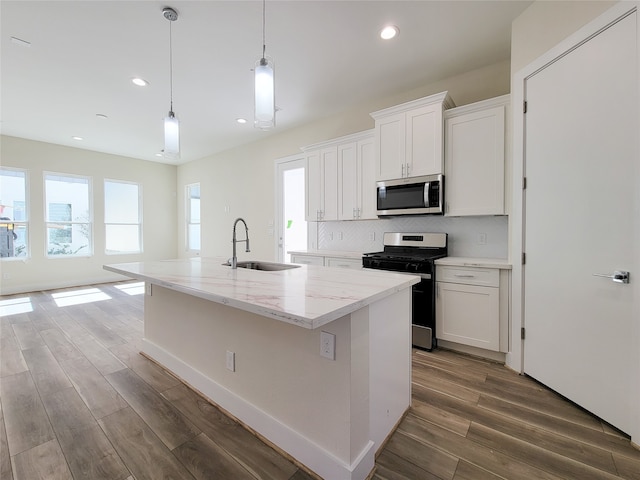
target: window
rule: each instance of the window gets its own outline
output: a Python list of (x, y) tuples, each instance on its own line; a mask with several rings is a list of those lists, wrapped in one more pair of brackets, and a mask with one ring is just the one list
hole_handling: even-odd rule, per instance
[(105, 179), (105, 234), (106, 254), (123, 254), (140, 253), (142, 249), (142, 221), (140, 196), (141, 188), (139, 184)]
[(186, 185), (186, 215), (187, 223), (186, 228), (187, 240), (186, 245), (188, 250), (195, 251), (199, 251), (201, 247), (200, 208), (200, 185), (198, 182), (197, 184)]
[(0, 258), (28, 257), (28, 229), (26, 181), (26, 172), (22, 170), (4, 168), (0, 170)]
[(45, 173), (45, 200), (46, 210), (45, 215), (47, 235), (47, 253), (50, 257), (73, 256), (89, 256), (92, 252), (92, 237), (90, 179), (86, 177), (49, 173)]

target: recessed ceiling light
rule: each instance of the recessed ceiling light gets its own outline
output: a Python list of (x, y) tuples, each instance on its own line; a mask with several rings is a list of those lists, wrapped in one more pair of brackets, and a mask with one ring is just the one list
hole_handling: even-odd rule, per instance
[(77, 136), (72, 136), (72, 139), (79, 141), (82, 141), (83, 139), (83, 137)]
[(144, 87), (149, 85), (149, 82), (143, 79), (138, 77), (135, 77), (131, 79), (132, 83), (133, 83), (138, 86)]
[(242, 124), (246, 124), (247, 122), (247, 120), (243, 118), (237, 118), (236, 121), (237, 123)]
[(157, 157), (162, 157), (165, 155), (161, 152), (159, 152), (154, 155)]
[(388, 40), (393, 38), (397, 36), (399, 32), (398, 26), (390, 25), (389, 26), (385, 26), (381, 31), (380, 33), (380, 37), (385, 40)]
[(99, 113), (97, 113), (96, 116), (97, 118), (102, 119), (107, 119), (108, 117), (107, 115)]

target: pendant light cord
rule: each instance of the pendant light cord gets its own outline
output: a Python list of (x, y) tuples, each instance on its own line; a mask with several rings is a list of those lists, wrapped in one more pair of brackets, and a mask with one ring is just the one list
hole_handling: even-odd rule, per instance
[(265, 27), (266, 7), (266, 0), (263, 0), (263, 26), (262, 24), (263, 30), (263, 52), (262, 56), (264, 60), (265, 57), (266, 48), (265, 31)]
[(172, 42), (172, 21), (170, 21), (169, 24), (170, 28), (170, 32), (169, 37), (170, 35), (170, 111), (173, 112), (173, 104), (172, 100), (173, 88), (173, 73), (172, 75), (173, 67)]

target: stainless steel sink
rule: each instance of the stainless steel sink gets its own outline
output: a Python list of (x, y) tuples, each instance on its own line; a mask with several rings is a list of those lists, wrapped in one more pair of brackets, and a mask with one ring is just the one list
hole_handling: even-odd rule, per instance
[(243, 268), (255, 270), (270, 271), (278, 271), (291, 269), (300, 267), (300, 265), (286, 264), (266, 262), (254, 261), (244, 261), (236, 263), (238, 268)]

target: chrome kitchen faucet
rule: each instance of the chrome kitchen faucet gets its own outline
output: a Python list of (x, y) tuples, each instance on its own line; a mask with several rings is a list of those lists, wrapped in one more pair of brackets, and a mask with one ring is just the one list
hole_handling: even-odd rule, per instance
[[(250, 252), (249, 244), (248, 229), (247, 225), (244, 219), (240, 218), (237, 218), (234, 223), (233, 228), (233, 236), (232, 240), (233, 244), (233, 251), (231, 261), (231, 269), (237, 269), (237, 259), (236, 246), (238, 242), (244, 242), (246, 245), (246, 252)], [(236, 227), (238, 222), (240, 221), (244, 224), (245, 230), (245, 240), (237, 240), (236, 235)]]

